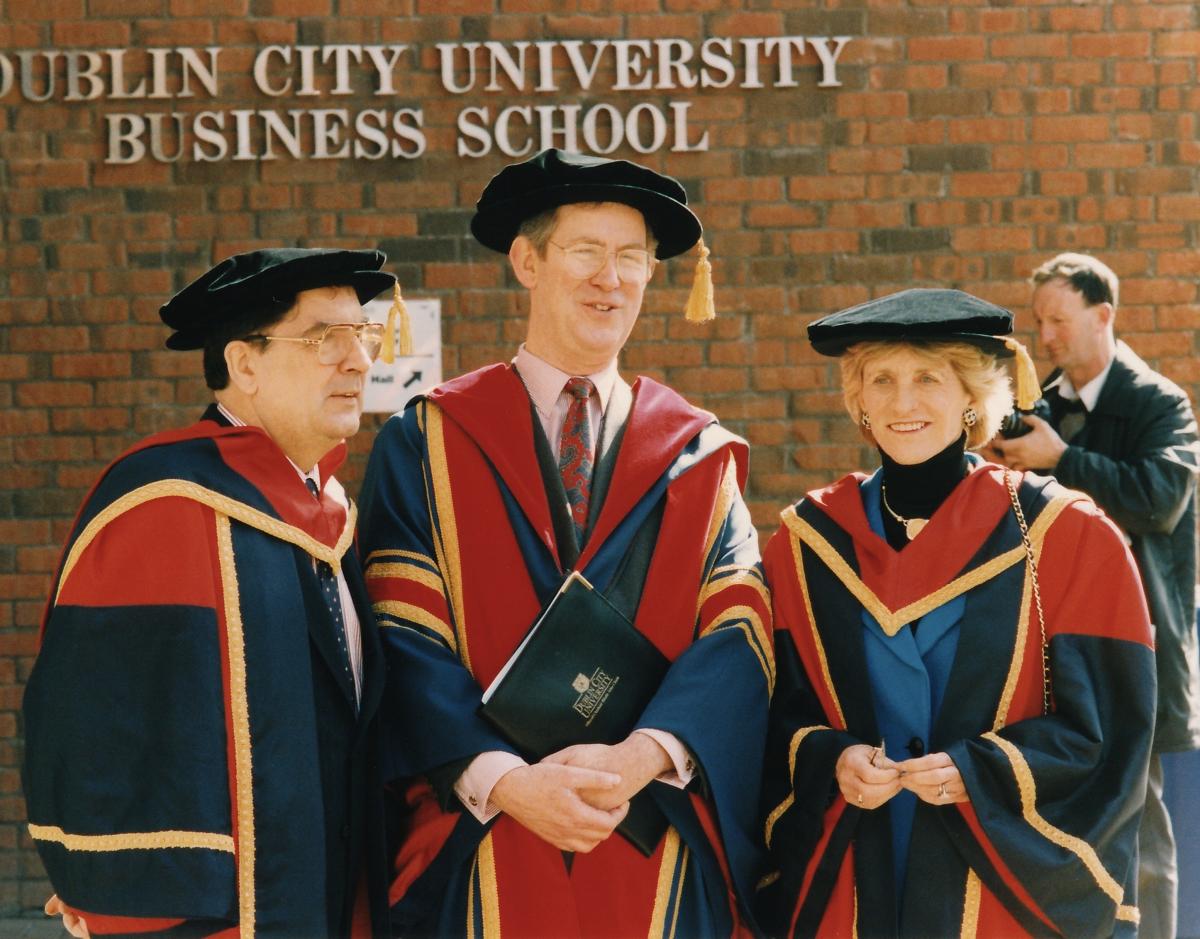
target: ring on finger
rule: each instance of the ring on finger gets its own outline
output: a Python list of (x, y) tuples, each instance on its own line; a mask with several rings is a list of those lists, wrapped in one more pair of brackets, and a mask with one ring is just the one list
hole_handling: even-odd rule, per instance
[(937, 794), (939, 798), (944, 798), (947, 796), (946, 783), (944, 782), (939, 785)]

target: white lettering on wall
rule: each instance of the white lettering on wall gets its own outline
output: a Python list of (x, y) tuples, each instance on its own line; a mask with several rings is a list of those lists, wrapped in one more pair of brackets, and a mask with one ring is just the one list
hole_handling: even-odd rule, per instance
[(278, 97), (286, 94), (290, 91), (292, 82), (290, 76), (281, 84), (271, 84), (269, 76), (272, 57), (277, 57), (287, 64), (291, 62), (291, 51), (290, 47), (274, 46), (268, 46), (260, 51), (256, 56), (252, 72), (256, 86), (265, 94), (274, 97)]
[(285, 111), (240, 109), (228, 112), (207, 110), (194, 113), (106, 114), (106, 164), (127, 164), (150, 158), (162, 162), (176, 162), (188, 154), (197, 162), (238, 161), (271, 161), (283, 158), (332, 160), (355, 158), (378, 160), (386, 157), (410, 159), (421, 156), (426, 150), (422, 111), (404, 108), (391, 112), (380, 108), (354, 112), (347, 109), (290, 109)]
[(811, 46), (819, 57), (822, 67), (822, 78), (817, 87), (839, 87), (841, 83), (836, 76), (836, 64), (845, 46), (852, 37), (840, 36), (833, 39), (836, 44), (835, 49), (831, 51), (828, 47), (828, 37), (815, 37), (809, 40)]
[[(710, 131), (694, 125), (693, 101), (667, 100), (668, 92), (734, 88), (744, 90), (842, 87), (837, 66), (852, 36), (781, 36), (763, 37), (709, 37), (698, 43), (686, 38), (437, 42), (434, 78), (450, 96), (471, 96), (455, 117), (457, 155), (478, 159), (495, 151), (515, 160), (548, 146), (608, 155), (625, 147), (638, 153), (707, 151)], [(369, 94), (379, 101), (367, 108), (324, 107), (282, 108), (250, 106), (104, 114), (105, 163), (274, 160), (413, 159), (426, 153), (425, 115), (414, 89), (427, 87), (403, 72), (421, 66), (420, 49), (407, 44), (266, 45), (255, 52), (250, 69), (254, 89), (267, 99), (338, 98)], [(57, 100), (67, 104), (207, 98), (219, 100), (222, 93), (221, 46), (83, 50), (42, 49), (0, 52), (0, 100), (13, 95), (32, 105)], [(522, 96), (563, 95), (567, 100), (538, 102)], [(614, 94), (612, 100), (594, 100), (604, 90)]]
[[(395, 88), (394, 79), (395, 68), (400, 55), (408, 49), (407, 44), (399, 44), (385, 47), (368, 45), (363, 48), (376, 71), (377, 82), (374, 95), (393, 95), (397, 93)], [(390, 55), (385, 55), (385, 49), (390, 50)]]
[(519, 158), (549, 147), (576, 150), (581, 139), (585, 151), (601, 155), (610, 154), (626, 144), (639, 153), (651, 153), (663, 149), (669, 138), (673, 152), (692, 152), (708, 150), (709, 136), (707, 130), (694, 141), (688, 125), (690, 102), (670, 102), (666, 109), (649, 102), (641, 102), (625, 113), (609, 103), (602, 102), (585, 109), (580, 105), (512, 105), (497, 112), (493, 121), (489, 107), (467, 107), (458, 114), (458, 156), (483, 157), (496, 150), (508, 157)]

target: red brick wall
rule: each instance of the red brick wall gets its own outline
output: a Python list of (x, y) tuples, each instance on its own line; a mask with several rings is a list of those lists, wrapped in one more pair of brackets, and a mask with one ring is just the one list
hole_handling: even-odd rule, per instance
[[(683, 179), (705, 225), (715, 261), (719, 320), (700, 327), (681, 320), (692, 264), (667, 263), (624, 356), (624, 369), (662, 378), (715, 413), (754, 444), (749, 497), (758, 525), (769, 530), (782, 503), (870, 459), (840, 407), (834, 368), (807, 348), (803, 327), (818, 314), (912, 285), (957, 286), (1012, 308), (1027, 333), (1030, 270), (1053, 253), (1072, 248), (1100, 254), (1123, 278), (1119, 331), (1151, 362), (1195, 393), (1199, 387), (1200, 161), (1200, 8), (1190, 2), (1018, 3), (995, 9), (978, 4), (819, 2), (766, 3), (732, 0), (570, 0), (550, 5), (511, 0), (225, 0), (223, 17), (195, 0), (0, 0), (0, 51), (221, 44), (226, 86), (219, 102), (25, 102), (16, 89), (0, 99), (0, 406), (0, 688), (0, 916), (39, 907), (48, 889), (24, 831), (19, 779), (19, 703), (49, 578), (70, 517), (101, 466), (142, 434), (192, 421), (207, 398), (196, 355), (163, 352), (157, 308), (170, 293), (227, 253), (263, 245), (382, 246), (409, 294), (442, 299), (447, 376), (510, 355), (522, 335), (521, 301), (501, 260), (465, 237), (470, 207), (503, 156), (473, 160), (454, 156), (454, 116), (467, 105), (568, 103), (574, 95), (440, 94), (434, 42), (676, 36), (698, 44), (709, 36), (850, 35), (836, 88), (815, 88), (815, 57), (800, 58), (797, 88), (646, 92), (646, 101), (691, 101), (694, 132), (710, 131), (710, 151), (641, 158)], [(192, 111), (204, 107), (424, 107), (429, 150), (420, 159), (104, 164), (103, 113), (173, 108)], [(265, 44), (413, 43), (421, 47), (421, 69), (405, 75), (398, 98), (266, 99), (247, 80), (252, 55)], [(354, 443), (348, 479), (355, 490), (378, 419), (372, 417)], [(588, 98), (628, 109), (642, 98), (609, 90), (604, 69)]]

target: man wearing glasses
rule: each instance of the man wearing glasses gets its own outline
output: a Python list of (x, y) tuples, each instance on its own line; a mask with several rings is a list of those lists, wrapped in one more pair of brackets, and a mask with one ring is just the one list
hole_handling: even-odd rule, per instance
[(104, 471), (73, 525), (43, 625), (42, 646), (26, 690), (24, 782), (30, 830), (57, 894), (47, 906), (76, 934), (346, 936), (387, 935), (386, 864), (375, 728), (385, 669), (361, 573), (352, 549), (355, 512), (333, 475), (359, 425), (365, 376), (383, 341), (383, 326), (365, 322), (362, 304), (395, 283), (379, 251), (260, 250), (228, 258), (185, 288), (161, 309), (172, 350), (203, 349), (204, 374), (216, 400), (194, 426), (150, 436)]
[[(503, 170), (486, 186), (470, 228), (481, 244), (506, 255), (530, 302), (526, 337), (511, 363), (491, 365), (448, 382), (389, 421), (376, 441), (364, 484), (360, 540), (391, 671), (384, 709), (394, 720), (385, 745), (384, 776), (402, 791), (411, 813), (395, 861), (393, 924), (403, 935), (730, 935), (742, 925), (758, 862), (755, 805), (774, 662), (756, 536), (740, 494), (747, 446), (663, 384), (642, 377), (631, 386), (618, 374), (617, 358), (635, 325), (655, 263), (695, 246), (701, 229), (678, 182), (637, 164), (549, 151)], [(578, 745), (547, 755), (523, 752), (478, 713), (482, 694), (517, 649), (527, 630), (573, 570), (604, 595), (671, 661), (664, 680), (624, 737), (605, 744)], [(637, 794), (661, 822), (635, 838), (621, 824)], [(579, 674), (572, 686), (582, 694), (598, 676)]]

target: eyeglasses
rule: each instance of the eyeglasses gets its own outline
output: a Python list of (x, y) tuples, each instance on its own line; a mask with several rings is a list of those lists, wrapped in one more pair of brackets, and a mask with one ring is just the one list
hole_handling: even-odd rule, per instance
[(377, 322), (341, 323), (327, 325), (319, 338), (290, 337), (256, 334), (245, 336), (245, 340), (278, 341), (291, 341), (317, 347), (318, 362), (323, 365), (333, 365), (342, 362), (353, 352), (356, 341), (372, 363), (378, 358), (382, 348), (385, 325)]
[(610, 255), (615, 255), (618, 279), (626, 284), (643, 285), (647, 283), (654, 269), (656, 260), (648, 250), (635, 248), (625, 248), (613, 252), (598, 244), (582, 243), (566, 246), (552, 241), (548, 242), (563, 252), (568, 272), (573, 276), (583, 279), (591, 278), (603, 269)]

